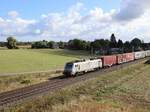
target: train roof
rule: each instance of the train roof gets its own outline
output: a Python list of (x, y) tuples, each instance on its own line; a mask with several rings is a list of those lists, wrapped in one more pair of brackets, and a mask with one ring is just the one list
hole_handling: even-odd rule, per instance
[(69, 63), (75, 63), (87, 61), (84, 59), (80, 60), (76, 60), (68, 62)]
[(76, 60), (68, 62), (67, 64), (74, 63), (85, 62), (86, 61), (99, 59), (101, 58), (95, 57), (87, 59)]

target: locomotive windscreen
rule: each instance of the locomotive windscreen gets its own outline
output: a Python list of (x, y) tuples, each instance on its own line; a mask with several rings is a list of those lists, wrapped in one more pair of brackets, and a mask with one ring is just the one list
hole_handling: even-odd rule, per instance
[(67, 63), (65, 67), (65, 69), (72, 69), (73, 64), (71, 63)]

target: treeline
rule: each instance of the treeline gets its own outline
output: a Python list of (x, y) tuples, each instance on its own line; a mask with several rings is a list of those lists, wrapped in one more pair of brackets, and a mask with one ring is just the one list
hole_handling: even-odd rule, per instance
[(17, 45), (20, 46), (29, 46), (30, 45), (31, 46), (33, 42), (17, 42)]
[(134, 38), (133, 40), (124, 42), (120, 39), (118, 41), (113, 33), (110, 38), (111, 39), (97, 39), (93, 41), (87, 41), (79, 39), (74, 39), (67, 41), (69, 42), (64, 42), (60, 41), (60, 42), (49, 41), (43, 40), (44, 41), (28, 42), (17, 42), (17, 40), (16, 39), (12, 37), (8, 37), (7, 40), (7, 42), (0, 42), (0, 46), (6, 46), (10, 49), (15, 49), (19, 47), (17, 46), (26, 45), (30, 45), (32, 49), (42, 49), (49, 48), (53, 49), (58, 48), (63, 49), (80, 50), (84, 50), (92, 52), (90, 53), (99, 54), (104, 54), (117, 53), (128, 52), (144, 50), (150, 49), (150, 43), (145, 43), (141, 40), (138, 38)]
[(111, 39), (97, 39), (93, 41), (87, 41), (80, 39), (74, 39), (70, 40), (67, 42), (59, 42), (49, 41), (49, 42), (45, 40), (41, 41), (33, 42), (32, 44), (32, 48), (58, 48), (76, 50), (85, 50), (90, 51), (92, 50), (94, 52), (99, 50), (103, 51), (107, 51), (115, 48), (117, 49), (124, 50), (124, 52), (130, 52), (134, 50), (135, 51), (140, 50), (144, 50), (149, 47), (149, 44), (146, 44), (140, 40), (141, 39), (136, 38), (129, 42), (130, 41), (123, 42), (120, 38), (117, 42), (115, 35), (113, 33), (110, 38)]
[(90, 50), (90, 42), (84, 41), (85, 40), (76, 39), (72, 39), (74, 40), (70, 40), (67, 42), (61, 42), (63, 41), (58, 42), (50, 41), (46, 41), (46, 40), (34, 42), (32, 43), (32, 47), (30, 48), (37, 49), (48, 48), (55, 49), (56, 48), (65, 49), (80, 50)]
[(116, 38), (114, 34), (112, 34), (110, 38), (110, 40), (106, 39), (98, 39), (92, 42), (91, 41), (91, 46), (93, 49), (93, 51), (100, 51), (105, 53), (103, 54), (108, 54), (112, 52), (120, 52), (118, 53), (127, 52), (138, 51), (150, 49), (150, 43), (145, 43), (141, 40), (137, 38), (132, 39), (134, 40), (123, 42), (121, 39), (117, 40), (116, 39)]
[(69, 41), (68, 43), (68, 47), (67, 47), (68, 49), (79, 50), (87, 50), (91, 52), (91, 53), (98, 54), (111, 54), (127, 52), (137, 51), (146, 50), (150, 49), (150, 43), (145, 43), (141, 40), (137, 38), (132, 39), (134, 40), (123, 42), (121, 39), (117, 40), (116, 39), (116, 38), (114, 34), (112, 34), (109, 40), (107, 39), (97, 39), (91, 42), (78, 39), (74, 39)]
[(8, 42), (0, 42), (0, 47), (6, 47), (7, 43)]
[(53, 49), (58, 48), (64, 49), (67, 43), (65, 42), (59, 41), (61, 42), (48, 41), (45, 40), (41, 41), (37, 41), (32, 43), (31, 48), (36, 49), (49, 48)]
[(32, 44), (32, 42), (19, 42), (13, 37), (8, 37), (6, 41), (7, 42), (0, 42), (0, 47), (7, 47), (9, 49), (19, 49), (18, 45), (19, 46), (31, 46)]

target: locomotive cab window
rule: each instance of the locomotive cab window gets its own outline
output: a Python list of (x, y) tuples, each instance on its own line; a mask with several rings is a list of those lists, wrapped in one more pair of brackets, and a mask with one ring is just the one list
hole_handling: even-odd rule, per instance
[(73, 65), (72, 63), (68, 63), (68, 65), (67, 63), (65, 69), (72, 69)]

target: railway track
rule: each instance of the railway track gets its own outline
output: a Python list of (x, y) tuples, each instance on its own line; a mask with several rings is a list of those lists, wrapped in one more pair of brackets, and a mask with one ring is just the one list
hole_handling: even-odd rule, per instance
[(110, 72), (121, 68), (132, 64), (138, 63), (138, 62), (146, 60), (147, 58), (146, 59), (142, 59), (127, 63), (125, 63), (121, 65), (117, 65), (110, 68), (104, 69), (99, 70), (99, 71), (87, 73), (86, 75), (81, 75), (77, 77), (72, 78), (74, 77), (67, 78), (59, 77), (51, 79), (49, 81), (41, 83), (27, 87), (26, 87), (19, 89), (14, 90), (2, 93), (0, 93), (0, 108), (5, 107), (10, 105), (15, 104), (22, 101), (33, 97), (41, 94), (45, 94), (51, 92), (53, 92), (60, 89), (72, 84), (83, 81), (88, 80), (88, 79), (96, 77), (102, 74), (103, 73)]

